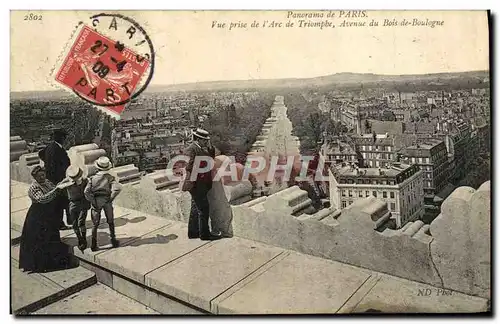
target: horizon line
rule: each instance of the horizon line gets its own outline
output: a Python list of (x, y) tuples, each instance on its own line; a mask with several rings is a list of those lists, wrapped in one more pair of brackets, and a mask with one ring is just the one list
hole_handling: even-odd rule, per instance
[[(292, 77), (270, 78), (248, 79), (238, 79), (216, 80), (197, 81), (177, 83), (165, 84), (150, 84), (147, 88), (154, 87), (170, 87), (194, 84), (210, 83), (223, 82), (236, 82), (259, 81), (284, 80), (312, 79), (332, 76), (340, 74), (347, 74), (370, 75), (383, 76), (387, 77), (392, 76), (419, 76), (441, 74), (473, 73), (476, 72), (489, 72), (490, 70), (488, 67), (487, 69), (477, 70), (454, 71), (444, 72), (437, 72), (398, 74), (371, 73), (369, 72), (350, 72), (346, 71), (329, 74), (310, 77)], [(53, 89), (47, 90), (18, 90), (16, 91), (10, 90), (10, 93), (37, 92), (64, 91), (63, 89)]]

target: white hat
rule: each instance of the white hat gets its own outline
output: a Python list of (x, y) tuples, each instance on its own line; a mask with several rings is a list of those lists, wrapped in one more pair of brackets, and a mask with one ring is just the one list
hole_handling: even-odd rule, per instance
[(210, 139), (208, 131), (204, 130), (200, 128), (196, 129), (198, 130), (192, 132), (194, 136), (198, 137), (199, 138), (208, 140)]
[(67, 168), (66, 172), (66, 176), (74, 180), (75, 180), (82, 177), (83, 175), (83, 170), (77, 166), (73, 165), (71, 165)]
[(95, 163), (96, 166), (98, 170), (103, 171), (107, 171), (111, 169), (112, 167), (112, 165), (108, 157), (104, 156), (100, 157), (99, 157)]

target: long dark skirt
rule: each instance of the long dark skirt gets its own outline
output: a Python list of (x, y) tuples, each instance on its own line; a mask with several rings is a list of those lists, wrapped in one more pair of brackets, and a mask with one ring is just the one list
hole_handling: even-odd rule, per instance
[(53, 202), (46, 204), (33, 203), (29, 209), (24, 224), (20, 244), (19, 267), (25, 271), (41, 272), (60, 269), (68, 267), (70, 258), (68, 247), (61, 241), (59, 230), (59, 224), (60, 220), (56, 217), (55, 212), (56, 204)]

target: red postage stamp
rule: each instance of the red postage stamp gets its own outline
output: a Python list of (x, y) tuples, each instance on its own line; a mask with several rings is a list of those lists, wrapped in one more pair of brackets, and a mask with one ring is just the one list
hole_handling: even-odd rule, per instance
[(150, 65), (150, 61), (146, 58), (138, 55), (118, 41), (114, 41), (85, 25), (80, 31), (55, 76), (56, 81), (71, 90), (79, 97), (97, 106), (109, 110), (116, 115), (120, 115), (126, 105), (131, 99), (138, 84)]

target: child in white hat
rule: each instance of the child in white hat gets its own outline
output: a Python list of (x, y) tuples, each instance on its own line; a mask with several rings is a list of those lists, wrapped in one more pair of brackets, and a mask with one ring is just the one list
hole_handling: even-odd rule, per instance
[(108, 157), (102, 156), (94, 163), (98, 171), (97, 174), (91, 177), (85, 189), (85, 197), (91, 202), (91, 216), (93, 224), (92, 234), (91, 249), (93, 251), (97, 251), (97, 229), (100, 223), (101, 211), (104, 210), (110, 233), (111, 243), (113, 247), (118, 247), (119, 243), (116, 239), (115, 232), (113, 208), (112, 202), (121, 191), (121, 186), (112, 175), (108, 171), (113, 167)]

